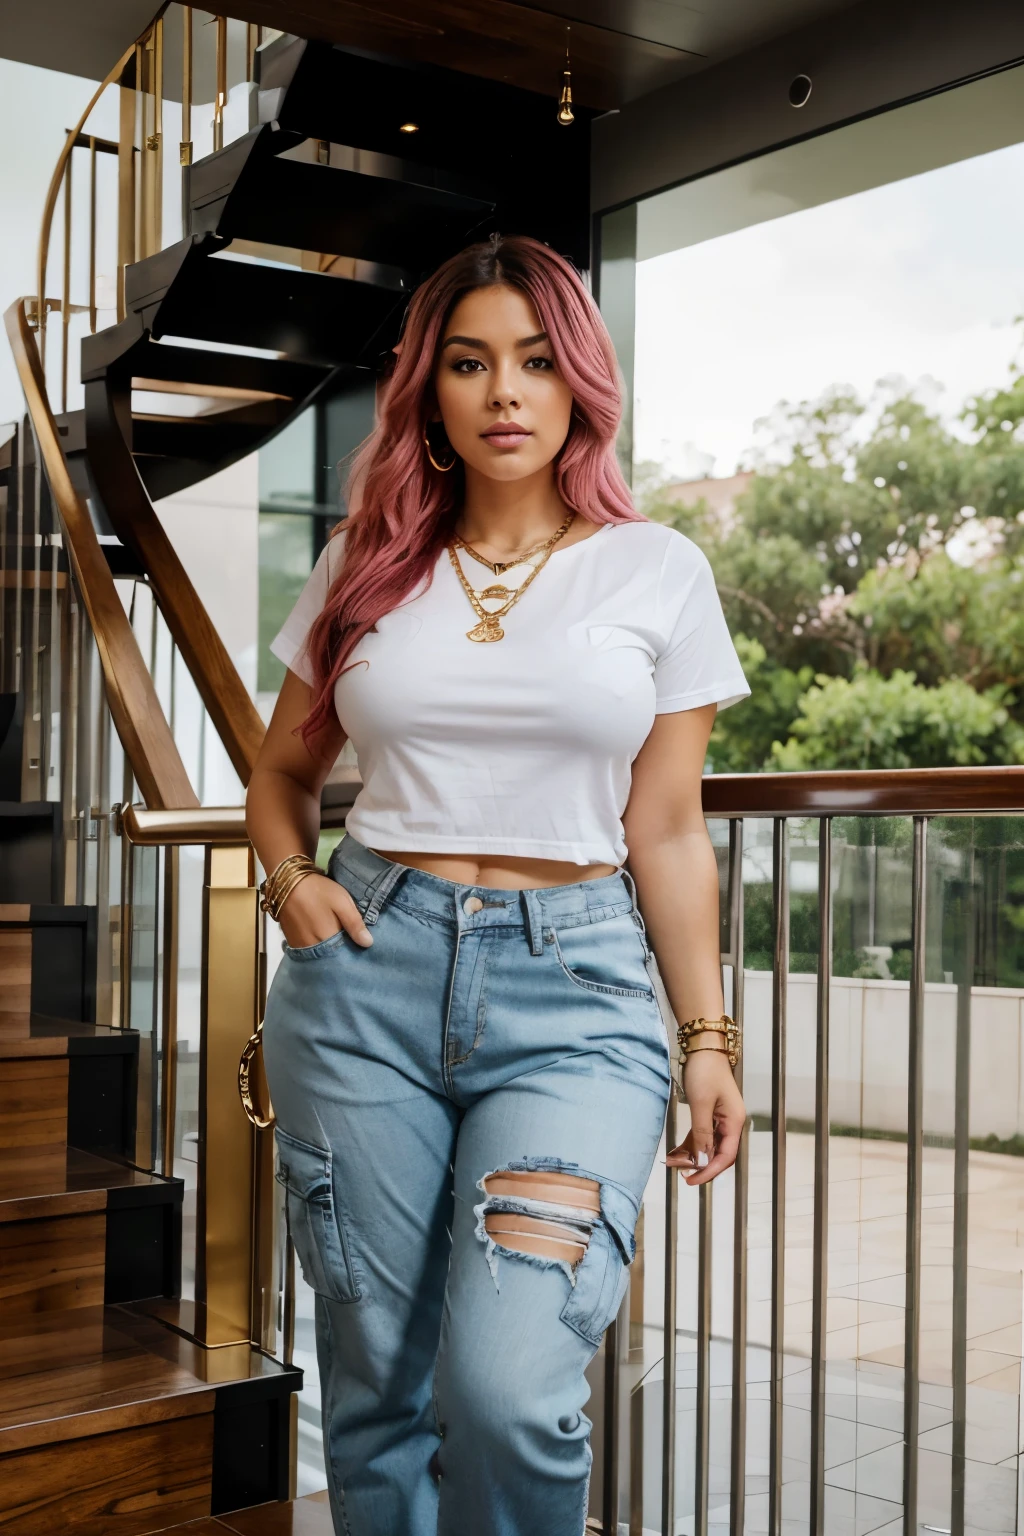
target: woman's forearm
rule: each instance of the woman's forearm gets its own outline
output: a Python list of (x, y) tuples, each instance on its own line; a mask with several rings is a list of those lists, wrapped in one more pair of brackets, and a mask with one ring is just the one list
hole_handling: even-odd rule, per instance
[(311, 857), (315, 855), (320, 829), (320, 806), (318, 797), (288, 774), (281, 771), (257, 766), (251, 778), (246, 797), (246, 825), (248, 834), (265, 870), (271, 871), (285, 858), (297, 853), (304, 853)]
[(724, 1011), (720, 959), (719, 909), (719, 880), (714, 849), (704, 827), (652, 842), (651, 846), (631, 846), (629, 867), (637, 886), (638, 900), (675, 1019), (682, 1021), (699, 1016), (717, 1017)]

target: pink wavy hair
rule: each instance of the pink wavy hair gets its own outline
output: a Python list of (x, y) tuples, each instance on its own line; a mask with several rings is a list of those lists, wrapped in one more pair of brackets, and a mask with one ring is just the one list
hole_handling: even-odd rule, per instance
[(331, 717), (335, 684), (353, 650), (376, 623), (431, 577), (436, 561), (450, 537), (458, 510), (462, 479), (461, 468), (442, 474), (431, 466), (423, 444), (424, 429), (436, 408), (433, 385), (437, 356), (449, 317), (462, 297), (472, 290), (501, 284), (518, 288), (531, 300), (550, 341), (556, 368), (570, 387), (575, 402), (569, 434), (555, 461), (556, 486), (566, 506), (598, 525), (640, 520), (614, 453), (622, 409), (622, 396), (614, 348), (600, 312), (572, 264), (534, 238), (497, 236), (453, 256), (416, 290), (408, 308), (393, 374), (385, 390), (377, 426), (355, 454), (348, 477), (348, 491), (358, 490), (359, 509), (347, 520), (344, 564), (309, 635), (308, 654), (314, 671), (312, 710), (299, 730), (307, 747)]

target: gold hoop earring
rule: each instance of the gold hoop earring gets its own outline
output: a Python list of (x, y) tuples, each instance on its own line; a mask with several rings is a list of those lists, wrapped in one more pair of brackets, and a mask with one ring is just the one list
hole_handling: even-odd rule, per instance
[(426, 426), (423, 432), (423, 442), (426, 448), (428, 459), (435, 469), (442, 473), (447, 472), (454, 468), (456, 462), (458, 457), (454, 449), (451, 449), (452, 456), (450, 462), (446, 464), (439, 463), (435, 458), (432, 452), (428, 436)]

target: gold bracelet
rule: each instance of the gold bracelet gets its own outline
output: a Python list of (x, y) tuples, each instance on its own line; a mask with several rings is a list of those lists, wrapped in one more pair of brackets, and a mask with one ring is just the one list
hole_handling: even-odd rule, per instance
[(284, 858), (260, 885), (261, 907), (276, 921), (285, 902), (299, 882), (308, 875), (322, 873), (315, 861), (304, 854), (296, 854)]
[(702, 1051), (712, 1051), (716, 1053), (729, 1053), (729, 1047), (727, 1038), (723, 1033), (715, 1031), (706, 1031), (695, 1034), (690, 1040), (686, 1052), (686, 1056)]
[[(723, 1040), (723, 1046), (717, 1048), (727, 1052), (730, 1066), (735, 1067), (742, 1056), (742, 1036), (740, 1028), (730, 1016), (722, 1014), (718, 1019), (709, 1019), (699, 1016), (677, 1025), (677, 1036), (680, 1049), (684, 1056), (695, 1047), (690, 1044), (694, 1037), (709, 1033), (721, 1036)], [(702, 1044), (698, 1048), (716, 1048)]]

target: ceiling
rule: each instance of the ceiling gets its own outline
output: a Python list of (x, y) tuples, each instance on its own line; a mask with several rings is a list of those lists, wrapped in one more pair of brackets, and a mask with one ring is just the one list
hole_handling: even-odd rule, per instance
[[(607, 111), (851, 4), (853, 0), (224, 0), (223, 8), (230, 16), (377, 54), (440, 65), (546, 93), (558, 91), (567, 39), (571, 50), (574, 98), (581, 105)], [(92, 78), (101, 78), (153, 15), (158, 0), (34, 0), (0, 0), (0, 55)]]

